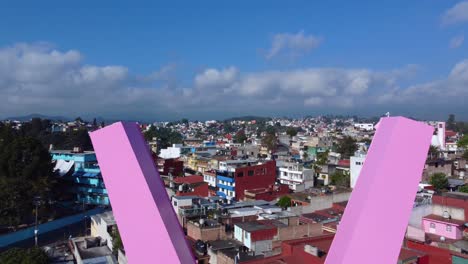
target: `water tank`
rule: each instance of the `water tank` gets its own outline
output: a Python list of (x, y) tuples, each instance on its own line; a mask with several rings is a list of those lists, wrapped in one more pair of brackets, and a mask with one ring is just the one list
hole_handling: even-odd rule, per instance
[(202, 227), (205, 223), (205, 219), (201, 218), (200, 217), (199, 223)]
[(179, 185), (179, 191), (181, 191), (182, 193), (184, 186), (183, 185)]

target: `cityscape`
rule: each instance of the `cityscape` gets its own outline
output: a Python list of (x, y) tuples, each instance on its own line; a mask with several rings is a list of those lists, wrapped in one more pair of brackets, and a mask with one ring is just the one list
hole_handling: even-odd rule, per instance
[[(375, 118), (324, 116), (300, 118), (270, 118), (249, 116), (219, 121), (214, 120), (202, 122), (185, 119), (169, 122), (139, 123), (174, 210), (199, 263), (323, 263), (363, 165), (375, 131)], [(89, 121), (78, 118), (69, 121), (51, 120), (35, 117), (28, 121), (6, 120), (1, 122), (2, 214), (2, 264), (22, 255), (42, 261), (36, 263), (126, 263), (125, 252), (98, 163), (88, 133), (106, 126), (105, 122)], [(399, 258), (399, 263), (462, 263), (468, 259), (466, 240), (468, 229), (465, 218), (468, 211), (468, 184), (465, 172), (467, 168), (468, 123), (456, 121), (455, 116), (451, 114), (446, 121), (424, 121), (435, 128), (423, 173)], [(36, 246), (43, 251), (32, 251)]]
[[(414, 152), (410, 141), (423, 138), (423, 134), (407, 136), (415, 131), (399, 130), (387, 138), (380, 133), (380, 142), (388, 140), (389, 147), (379, 152), (373, 150), (382, 120), (401, 118), (433, 130), (423, 164), (418, 185), (407, 204), (412, 206), (398, 250), (397, 264), (468, 264), (468, 49), (464, 36), (468, 29), (468, 0), (391, 1), (378, 3), (370, 1), (239, 1), (235, 3), (142, 1), (138, 3), (119, 3), (112, 1), (82, 1), (75, 3), (52, 0), (47, 2), (6, 4), (1, 8), (0, 39), (0, 264), (133, 264), (125, 231), (146, 227), (148, 219), (134, 217), (134, 229), (122, 220), (121, 201), (143, 212), (153, 210), (133, 198), (141, 173), (155, 206), (159, 217), (174, 215), (173, 221), (154, 225), (174, 241), (148, 235), (132, 245), (132, 249), (149, 245), (151, 251), (144, 263), (167, 263), (161, 244), (176, 245), (173, 230), (179, 230), (188, 253), (200, 264), (294, 264), (393, 263), (384, 257), (364, 258), (375, 245), (391, 252), (388, 233), (395, 218), (406, 219), (403, 204), (393, 220), (372, 223), (373, 239), (364, 239), (361, 233), (345, 230), (362, 246), (352, 261), (332, 263), (329, 257), (352, 209), (358, 207), (352, 197), (365, 185), (375, 195), (362, 198), (375, 199), (379, 209), (394, 212), (390, 205), (404, 198), (409, 177)], [(148, 164), (134, 158), (142, 173), (116, 159), (104, 162), (93, 136), (117, 124), (135, 125), (143, 149), (109, 138), (108, 145), (129, 147), (136, 156), (148, 154)], [(116, 200), (109, 165), (125, 175), (124, 197)], [(392, 147), (400, 160), (409, 159), (405, 165), (388, 158), (386, 151)], [(388, 162), (376, 169), (367, 169), (373, 160)], [(371, 215), (354, 215), (356, 222), (375, 218)], [(378, 185), (368, 180), (372, 177), (383, 179)], [(407, 140), (396, 147), (395, 138)], [(393, 175), (384, 172), (391, 166)]]

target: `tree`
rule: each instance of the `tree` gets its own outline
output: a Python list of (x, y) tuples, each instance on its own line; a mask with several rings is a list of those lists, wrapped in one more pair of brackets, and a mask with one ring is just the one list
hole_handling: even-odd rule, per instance
[(357, 148), (356, 140), (353, 138), (349, 136), (345, 136), (344, 138), (338, 141), (337, 150), (337, 152), (341, 154), (343, 159), (348, 159), (352, 156), (353, 156), (358, 147)]
[(466, 193), (468, 193), (468, 185), (465, 185), (460, 187), (459, 186), (458, 191)]
[(189, 122), (190, 121), (186, 118), (182, 118), (184, 119), (181, 119), (181, 124), (185, 124), (183, 125), (188, 126)]
[(10, 249), (1, 253), (0, 254), (0, 263), (5, 264), (46, 264), (50, 263), (50, 262), (46, 253), (38, 247), (28, 249), (14, 248)]
[(448, 185), (448, 180), (445, 174), (443, 173), (434, 173), (430, 178), (430, 184), (439, 192), (446, 189)]
[(158, 142), (158, 150), (166, 148), (171, 146), (174, 144), (178, 144), (182, 143), (183, 139), (181, 134), (167, 127), (161, 127), (157, 128), (153, 125), (149, 130), (144, 133), (144, 136), (147, 141), (151, 141), (153, 138), (157, 138)]
[(439, 154), (439, 149), (435, 146), (431, 145), (429, 149), (428, 156), (429, 156), (431, 160), (435, 158), (438, 158)]
[(337, 170), (335, 173), (330, 176), (331, 184), (336, 186), (349, 187), (350, 185), (350, 178), (349, 174)]
[(322, 152), (317, 153), (317, 165), (324, 165), (328, 163), (328, 159), (329, 151), (327, 150), (328, 151)]
[(303, 153), (303, 159), (306, 160), (308, 159), (309, 155), (306, 149)]
[(247, 140), (247, 136), (245, 135), (245, 131), (243, 130), (239, 130), (234, 137), (234, 141), (237, 143), (243, 143)]
[(465, 150), (468, 146), (468, 134), (466, 135), (465, 135), (457, 142), (457, 146), (461, 148), (465, 148)]
[(0, 151), (0, 224), (5, 224), (11, 226), (15, 226), (31, 218), (34, 197), (40, 196), (44, 199), (49, 199), (52, 195), (51, 189), (55, 181), (53, 174), (53, 166), (50, 155), (39, 140), (28, 137), (16, 136), (12, 141), (3, 143)]
[(112, 240), (113, 254), (116, 255), (118, 254), (118, 250), (124, 250), (123, 245), (121, 238), (120, 233), (117, 227), (117, 225), (114, 230), (113, 230), (111, 234), (112, 238)]
[(95, 129), (98, 125), (97, 124), (97, 120), (98, 119), (94, 118), (92, 124)]
[(290, 139), (291, 138), (297, 135), (298, 132), (297, 129), (296, 129), (292, 127), (288, 127), (286, 130), (286, 134), (289, 135)]
[(447, 129), (454, 130), (456, 128), (455, 125), (456, 124), (455, 121), (455, 116), (454, 114), (450, 114), (446, 123), (446, 125)]
[(285, 209), (286, 208), (290, 207), (291, 203), (291, 198), (288, 196), (282, 196), (278, 201), (278, 206), (280, 206), (280, 207)]
[(276, 149), (277, 147), (277, 138), (275, 134), (267, 134), (266, 136), (262, 138), (262, 145), (263, 145), (270, 151), (272, 151)]

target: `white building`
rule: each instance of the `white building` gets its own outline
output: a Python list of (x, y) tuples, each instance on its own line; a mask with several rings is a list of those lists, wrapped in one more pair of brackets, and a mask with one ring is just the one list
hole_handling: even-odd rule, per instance
[(287, 163), (280, 167), (279, 170), (278, 178), (282, 184), (287, 184), (292, 191), (298, 192), (303, 191), (314, 186), (314, 170), (308, 169), (303, 168), (302, 164), (292, 163)]
[(445, 150), (446, 149), (445, 142), (445, 122), (437, 122), (435, 125), (435, 129), (434, 134), (432, 138), (431, 145), (437, 147), (441, 150)]
[(239, 241), (243, 243), (250, 251), (254, 251), (256, 255), (257, 254), (264, 254), (269, 252), (272, 250), (273, 242), (273, 237), (269, 238), (270, 237), (265, 237), (264, 239), (260, 239), (252, 237), (252, 234), (262, 230), (267, 230), (272, 228), (261, 224), (255, 221), (251, 222), (247, 222), (239, 223), (234, 226), (234, 238)]
[(216, 177), (216, 173), (207, 171), (203, 172), (204, 182), (207, 182), (209, 186), (214, 187), (218, 186), (217, 185)]
[(374, 130), (374, 125), (371, 123), (355, 123), (354, 126), (356, 128), (362, 129), (368, 131)]
[(111, 233), (114, 227), (115, 229), (116, 227), (116, 222), (112, 211), (108, 211), (103, 213), (91, 216), (91, 236), (94, 237), (99, 237), (101, 238), (103, 242), (105, 242), (111, 251), (113, 250), (113, 243)]
[(179, 144), (175, 144), (171, 147), (169, 147), (165, 149), (161, 149), (159, 156), (159, 157), (164, 159), (179, 158), (181, 155), (182, 146)]
[(350, 188), (354, 188), (356, 184), (362, 168), (366, 157), (366, 153), (361, 151), (357, 151), (354, 155), (350, 157)]

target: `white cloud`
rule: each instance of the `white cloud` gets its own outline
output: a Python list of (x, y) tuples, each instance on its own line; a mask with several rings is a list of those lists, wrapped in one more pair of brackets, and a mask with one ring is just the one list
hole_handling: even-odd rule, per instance
[(468, 22), (468, 1), (463, 1), (458, 3), (454, 6), (446, 11), (442, 16), (442, 24), (445, 25), (457, 24), (459, 23)]
[(318, 47), (322, 43), (322, 38), (312, 35), (305, 35), (303, 30), (296, 34), (286, 33), (281, 33), (274, 35), (271, 48), (269, 50), (266, 55), (266, 59), (271, 59), (277, 56), (282, 55), (292, 58), (298, 57), (308, 53), (312, 50)]
[(463, 44), (464, 40), (464, 35), (460, 35), (453, 37), (450, 41), (450, 45), (448, 46), (453, 49), (458, 48)]
[[(172, 70), (164, 66), (150, 75), (136, 77), (125, 66), (113, 65), (103, 66), (85, 65), (79, 51), (59, 51), (48, 45), (19, 44), (11, 47), (0, 48), (0, 112), (2, 117), (35, 112), (73, 116), (87, 114), (122, 117), (149, 117), (161, 119), (170, 119), (176, 116), (194, 116), (195, 118), (244, 114), (275, 114), (296, 112), (306, 114), (310, 109), (322, 112), (339, 111), (350, 113), (356, 109), (366, 111), (374, 107), (409, 105), (413, 107), (441, 104), (465, 108), (464, 98), (468, 98), (468, 60), (461, 61), (455, 65), (446, 78), (402, 88), (401, 82), (408, 82), (417, 70), (417, 66), (411, 65), (388, 71), (376, 71), (366, 68), (300, 68), (283, 71), (244, 72), (233, 66), (219, 69), (209, 68), (195, 75), (191, 81), (171, 82), (163, 75)], [(158, 79), (157, 83), (149, 82)]]

